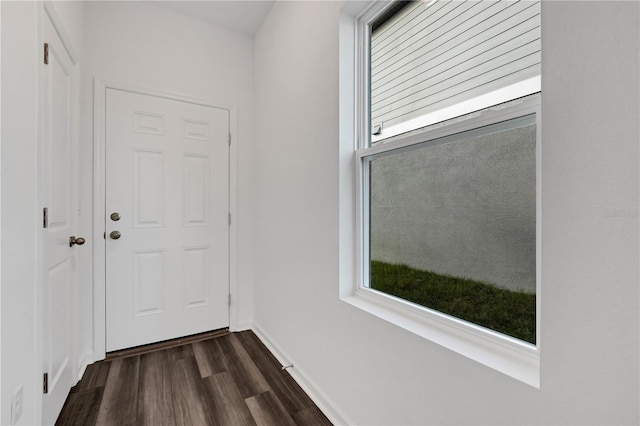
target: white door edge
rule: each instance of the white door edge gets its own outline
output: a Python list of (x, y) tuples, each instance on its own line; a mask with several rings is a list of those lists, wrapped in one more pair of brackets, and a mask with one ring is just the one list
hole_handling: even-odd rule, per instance
[(105, 151), (105, 121), (106, 89), (113, 89), (162, 98), (226, 110), (229, 112), (229, 125), (232, 141), (229, 151), (229, 207), (232, 218), (229, 233), (229, 291), (232, 301), (229, 311), (229, 329), (233, 331), (238, 328), (236, 295), (237, 295), (237, 157), (238, 150), (237, 136), (237, 110), (235, 106), (222, 105), (211, 101), (176, 93), (160, 90), (110, 82), (95, 78), (94, 83), (94, 168), (93, 191), (94, 223), (93, 227), (94, 279), (93, 287), (94, 291), (94, 334), (93, 357), (95, 361), (104, 359), (106, 354), (106, 255), (104, 234), (106, 218), (105, 213), (106, 174)]

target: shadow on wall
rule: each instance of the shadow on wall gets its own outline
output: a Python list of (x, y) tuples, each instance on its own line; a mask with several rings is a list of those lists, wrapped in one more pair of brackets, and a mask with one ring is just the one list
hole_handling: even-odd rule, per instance
[(506, 289), (535, 292), (536, 286), (536, 126), (530, 125), (499, 132), (461, 139), (441, 145), (429, 146), (377, 158), (371, 164), (371, 259), (396, 264), (405, 264), (419, 269), (486, 282)]

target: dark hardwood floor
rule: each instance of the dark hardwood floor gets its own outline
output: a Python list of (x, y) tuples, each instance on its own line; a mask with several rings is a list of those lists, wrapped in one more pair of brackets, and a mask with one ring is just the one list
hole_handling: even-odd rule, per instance
[(184, 425), (194, 426), (205, 425), (332, 425), (328, 420), (272, 355), (252, 331), (232, 333), (175, 347), (101, 361), (88, 366), (81, 381), (71, 391), (55, 425), (151, 425), (155, 426)]

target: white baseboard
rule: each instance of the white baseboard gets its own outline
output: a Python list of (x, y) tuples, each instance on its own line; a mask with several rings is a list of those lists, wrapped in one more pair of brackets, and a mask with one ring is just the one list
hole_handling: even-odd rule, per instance
[(253, 323), (249, 322), (243, 322), (245, 323), (241, 323), (235, 324), (233, 328), (230, 327), (229, 331), (234, 332), (238, 332), (242, 331), (251, 330), (253, 327)]
[(351, 425), (355, 424), (343, 411), (336, 406), (333, 402), (297, 364), (262, 330), (259, 325), (254, 323), (251, 329), (282, 365), (288, 365), (293, 363), (294, 367), (287, 370), (293, 378), (334, 425)]
[(86, 370), (87, 366), (95, 362), (93, 352), (84, 352), (80, 357), (77, 364), (77, 370), (78, 372), (76, 381), (78, 382), (81, 380)]

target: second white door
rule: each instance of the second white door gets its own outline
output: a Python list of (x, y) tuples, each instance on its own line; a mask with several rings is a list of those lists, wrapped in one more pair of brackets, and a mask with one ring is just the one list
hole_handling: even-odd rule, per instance
[(229, 110), (113, 89), (107, 89), (106, 96), (106, 301), (106, 350), (111, 351), (175, 338), (229, 326), (229, 272)]

